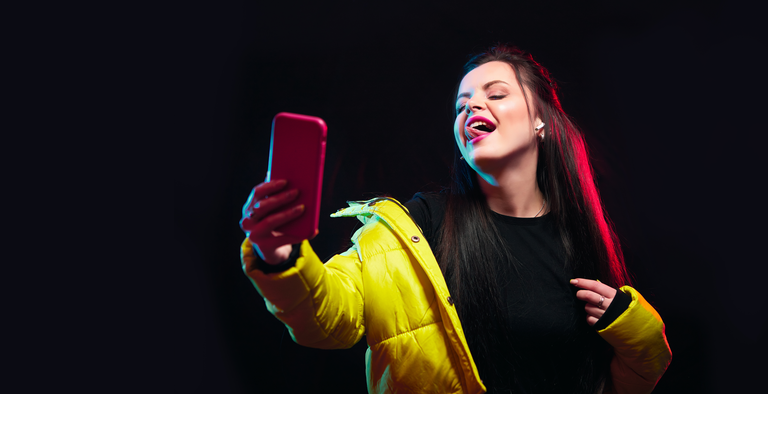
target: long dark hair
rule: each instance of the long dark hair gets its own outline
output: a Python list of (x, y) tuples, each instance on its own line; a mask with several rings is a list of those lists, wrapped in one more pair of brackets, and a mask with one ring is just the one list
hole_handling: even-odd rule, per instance
[[(582, 133), (562, 108), (556, 92), (557, 88), (549, 72), (528, 54), (516, 47), (498, 45), (471, 58), (464, 66), (464, 75), (487, 62), (500, 61), (511, 65), (525, 97), (528, 108), (545, 123), (545, 137), (539, 148), (537, 181), (559, 231), (568, 263), (578, 277), (596, 279), (616, 288), (630, 283), (619, 242), (600, 200)], [(499, 255), (514, 267), (514, 258), (509, 255), (492, 220), (492, 213), (480, 188), (476, 174), (461, 157), (458, 147), (454, 144), (454, 163), (444, 222), (440, 231), (436, 256), (444, 274), (466, 333), (475, 335), (471, 348), (479, 368), (482, 360), (476, 357), (489, 357), (486, 348), (502, 341), (505, 335), (488, 330), (488, 326), (503, 328), (503, 312), (495, 276), (498, 272)], [(527, 89), (533, 99), (528, 101)]]

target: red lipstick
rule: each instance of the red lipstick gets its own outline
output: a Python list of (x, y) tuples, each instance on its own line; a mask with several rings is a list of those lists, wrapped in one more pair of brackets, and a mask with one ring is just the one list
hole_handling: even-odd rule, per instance
[[(465, 136), (473, 145), (491, 133), (496, 130), (496, 126), (493, 122), (486, 118), (481, 116), (472, 116), (467, 119), (465, 123), (465, 128), (464, 130)], [(484, 123), (481, 125), (475, 125), (476, 127), (469, 127), (471, 125), (479, 122)], [(482, 130), (477, 127), (483, 127)]]

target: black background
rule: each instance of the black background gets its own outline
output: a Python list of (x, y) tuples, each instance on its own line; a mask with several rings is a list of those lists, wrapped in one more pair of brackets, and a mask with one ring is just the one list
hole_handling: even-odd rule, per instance
[(168, 158), (157, 157), (146, 170), (161, 174), (148, 190), (136, 215), (163, 222), (142, 239), (128, 239), (121, 251), (103, 246), (116, 231), (108, 231), (90, 254), (102, 271), (89, 282), (99, 288), (50, 295), (18, 336), (14, 377), (5, 381), (6, 393), (365, 393), (364, 341), (347, 351), (320, 351), (295, 345), (239, 268), (240, 210), (252, 187), (266, 174), (271, 118), (280, 111), (320, 116), (329, 127), (319, 236), (311, 243), (322, 260), (345, 249), (357, 221), (324, 217), (349, 201), (387, 194), (404, 201), (418, 191), (445, 185), (453, 146), (452, 117), (453, 94), (466, 58), (496, 42), (511, 43), (530, 52), (558, 79), (563, 107), (584, 130), (604, 203), (617, 228), (635, 285), (663, 317), (674, 358), (656, 393), (766, 393), (768, 382), (764, 368), (767, 337), (763, 200), (764, 90), (763, 41), (755, 8), (732, 2), (508, 2), (310, 3), (219, 3), (215, 6), (187, 6), (159, 19), (164, 41), (140, 69), (157, 69), (156, 80), (148, 89), (147, 107), (171, 100), (165, 115), (137, 120), (174, 125), (161, 139), (173, 149)]

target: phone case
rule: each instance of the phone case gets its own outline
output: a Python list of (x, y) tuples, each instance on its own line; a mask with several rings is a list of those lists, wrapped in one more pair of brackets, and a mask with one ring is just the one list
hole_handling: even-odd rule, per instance
[(276, 229), (276, 230), (293, 239), (292, 244), (313, 236), (318, 226), (320, 208), (327, 129), (325, 122), (317, 117), (288, 113), (279, 113), (273, 118), (269, 165), (266, 181), (286, 179), (288, 183), (286, 189), (299, 189), (299, 197), (285, 207), (287, 208), (301, 204), (305, 205), (304, 213), (298, 218)]

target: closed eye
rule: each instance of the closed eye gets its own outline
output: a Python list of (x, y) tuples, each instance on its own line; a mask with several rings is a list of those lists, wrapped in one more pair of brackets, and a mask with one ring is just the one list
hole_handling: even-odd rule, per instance
[[(509, 95), (504, 94), (502, 95), (496, 95), (488, 96), (489, 99), (494, 100), (499, 100), (503, 99)], [(456, 113), (457, 115), (459, 114), (465, 109), (466, 105), (465, 104), (460, 106), (456, 109)]]

